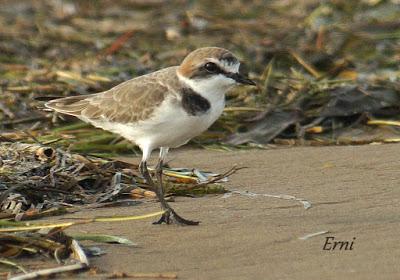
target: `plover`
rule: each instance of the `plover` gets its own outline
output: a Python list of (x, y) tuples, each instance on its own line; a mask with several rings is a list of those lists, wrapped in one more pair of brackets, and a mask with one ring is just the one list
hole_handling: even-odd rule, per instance
[[(106, 91), (95, 94), (67, 97), (53, 100), (44, 105), (58, 112), (74, 116), (97, 127), (120, 135), (139, 146), (143, 154), (139, 168), (142, 175), (155, 192), (165, 213), (157, 223), (175, 223), (185, 225), (196, 225), (200, 222), (187, 220), (179, 216), (169, 205), (164, 197), (164, 190), (162, 184), (162, 166), (169, 149), (181, 146), (210, 127), (222, 113), (225, 105), (225, 94), (229, 89), (238, 84), (255, 85), (253, 81), (239, 73), (240, 62), (231, 52), (225, 49), (216, 47), (204, 47), (196, 50), (187, 55), (180, 65), (170, 67), (126, 81)], [(159, 158), (156, 168), (157, 185), (152, 179), (147, 167), (147, 162), (153, 150), (160, 148)]]

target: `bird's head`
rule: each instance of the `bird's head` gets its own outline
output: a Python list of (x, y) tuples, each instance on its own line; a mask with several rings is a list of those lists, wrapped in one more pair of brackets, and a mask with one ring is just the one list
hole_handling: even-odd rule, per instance
[(198, 92), (206, 92), (215, 91), (224, 93), (233, 86), (241, 84), (246, 85), (256, 85), (253, 81), (239, 72), (240, 62), (231, 52), (223, 48), (211, 47), (206, 47), (195, 50), (188, 55), (186, 57), (178, 68), (177, 73), (182, 81)]

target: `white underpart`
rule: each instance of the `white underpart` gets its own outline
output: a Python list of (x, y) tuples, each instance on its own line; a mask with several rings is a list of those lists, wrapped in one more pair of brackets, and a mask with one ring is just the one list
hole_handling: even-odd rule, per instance
[[(106, 120), (93, 122), (90, 122), (96, 126), (123, 136), (125, 138), (137, 144), (141, 149), (143, 153), (142, 161), (147, 161), (152, 151), (157, 148), (160, 148), (160, 158), (164, 159), (168, 151), (168, 148), (178, 147), (186, 143), (191, 139), (208, 129), (222, 113), (225, 105), (225, 93), (236, 83), (232, 80), (222, 75), (215, 76), (209, 79), (197, 80), (193, 80), (183, 77), (178, 74), (179, 79), (189, 87), (209, 101), (211, 106), (207, 112), (196, 116), (189, 115), (183, 108), (180, 101), (175, 94), (170, 94), (153, 113), (149, 119), (133, 123), (126, 123), (128, 124), (107, 122)], [(89, 122), (89, 120), (83, 120)]]

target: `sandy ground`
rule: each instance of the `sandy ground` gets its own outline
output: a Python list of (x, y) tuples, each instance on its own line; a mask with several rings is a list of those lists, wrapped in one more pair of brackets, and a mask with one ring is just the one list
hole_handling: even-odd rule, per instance
[[(91, 259), (92, 264), (109, 273), (116, 271), (133, 273), (176, 272), (181, 279), (399, 279), (400, 271), (399, 215), (400, 191), (398, 169), (400, 169), (399, 152), (400, 145), (377, 145), (334, 147), (311, 147), (225, 152), (197, 150), (175, 150), (170, 154), (171, 165), (177, 167), (191, 167), (221, 172), (235, 164), (249, 167), (232, 176), (227, 186), (232, 190), (245, 190), (256, 193), (291, 195), (308, 200), (313, 206), (306, 211), (300, 202), (267, 197), (249, 197), (237, 194), (225, 199), (221, 195), (198, 198), (179, 198), (171, 205), (184, 217), (202, 221), (199, 227), (157, 226), (151, 224), (152, 219), (120, 223), (92, 224), (70, 229), (70, 231), (120, 235), (138, 243), (137, 247), (118, 245), (99, 245), (108, 252), (103, 256)], [(127, 215), (142, 214), (159, 211), (158, 203), (150, 202), (138, 206), (101, 209), (77, 213), (75, 217), (102, 215)], [(322, 250), (328, 235), (342, 241), (354, 241), (352, 250)], [(329, 231), (329, 233), (302, 240), (298, 238), (319, 231)]]

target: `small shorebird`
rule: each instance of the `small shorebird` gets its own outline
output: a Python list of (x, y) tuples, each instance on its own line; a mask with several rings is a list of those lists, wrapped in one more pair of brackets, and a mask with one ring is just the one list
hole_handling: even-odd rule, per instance
[[(52, 100), (44, 105), (49, 108), (61, 113), (71, 115), (102, 129), (118, 134), (138, 145), (142, 151), (143, 155), (139, 168), (142, 175), (155, 192), (165, 212), (157, 223), (175, 223), (185, 225), (196, 225), (200, 222), (187, 220), (181, 217), (169, 206), (164, 197), (164, 190), (162, 184), (162, 166), (169, 149), (181, 146), (207, 129), (221, 114), (225, 105), (225, 93), (232, 87), (238, 84), (255, 85), (253, 81), (239, 73), (240, 62), (232, 53), (225, 49), (214, 47), (206, 47), (195, 50), (188, 55), (179, 66), (170, 67), (126, 81), (109, 90), (95, 94), (68, 97)], [(146, 165), (152, 150), (160, 148), (159, 159), (156, 168), (157, 185), (152, 179)]]

